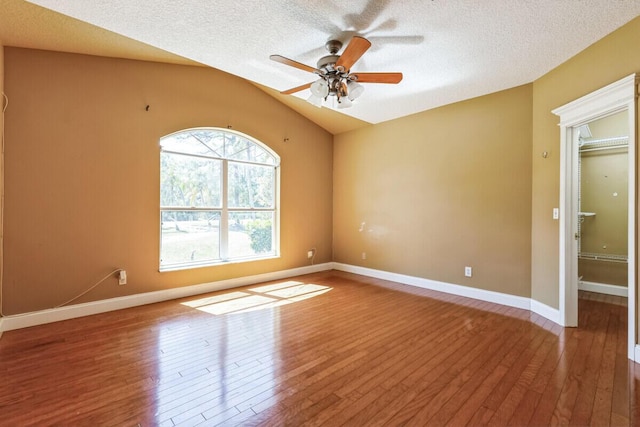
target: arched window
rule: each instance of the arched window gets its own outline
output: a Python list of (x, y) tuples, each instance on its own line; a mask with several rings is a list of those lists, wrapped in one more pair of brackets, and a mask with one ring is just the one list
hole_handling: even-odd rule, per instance
[(160, 211), (161, 219), (160, 270), (167, 270), (212, 265), (225, 262), (275, 257), (279, 254), (278, 206), (279, 182), (279, 156), (265, 145), (246, 135), (231, 130), (214, 128), (195, 128), (177, 132), (160, 139)]

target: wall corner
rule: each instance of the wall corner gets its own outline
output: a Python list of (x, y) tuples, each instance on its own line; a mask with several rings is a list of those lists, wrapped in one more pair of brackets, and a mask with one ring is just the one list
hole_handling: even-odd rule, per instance
[(6, 101), (4, 93), (4, 45), (0, 39), (0, 96), (0, 105), (1, 109), (0, 120), (0, 201), (0, 338), (2, 334), (2, 317), (3, 297), (2, 286), (4, 263), (3, 264), (4, 254), (4, 230), (3, 226), (4, 210), (4, 110), (6, 106)]

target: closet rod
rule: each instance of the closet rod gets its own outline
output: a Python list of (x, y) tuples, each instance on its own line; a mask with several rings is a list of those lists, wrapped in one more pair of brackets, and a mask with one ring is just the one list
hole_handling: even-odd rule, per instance
[(624, 263), (628, 263), (628, 259), (626, 256), (620, 255), (599, 254), (591, 253), (579, 253), (578, 256), (579, 259), (590, 260), (604, 261), (609, 262)]
[(628, 149), (628, 144), (616, 144), (618, 145), (613, 145), (601, 147), (588, 148), (582, 149), (579, 150), (580, 153), (596, 151), (608, 150), (615, 149), (624, 149), (622, 148)]
[(628, 143), (629, 136), (618, 136), (616, 137), (612, 137), (596, 139), (586, 140), (582, 140), (582, 144), (585, 145), (592, 145), (606, 143), (617, 142)]

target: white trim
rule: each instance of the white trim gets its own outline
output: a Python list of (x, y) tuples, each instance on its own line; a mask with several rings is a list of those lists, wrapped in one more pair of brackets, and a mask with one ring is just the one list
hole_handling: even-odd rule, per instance
[(640, 345), (636, 345), (635, 347), (634, 358), (633, 360), (637, 363), (640, 363)]
[(413, 286), (461, 296), (522, 309), (531, 310), (530, 298), (517, 296), (455, 284), (446, 283), (413, 276), (406, 275), (339, 263), (334, 263), (334, 269), (380, 279), (387, 280)]
[(527, 310), (539, 315), (561, 326), (559, 310), (553, 308), (533, 299), (459, 285), (442, 282), (406, 275), (339, 263), (334, 263), (334, 269), (375, 278), (392, 281), (399, 283), (466, 297), (508, 306)]
[(637, 75), (634, 73), (578, 99), (552, 110), (552, 113), (561, 117), (560, 126), (567, 127), (573, 127), (587, 123), (597, 118), (610, 114), (619, 110), (621, 103), (633, 102), (634, 94), (629, 90), (637, 80)]
[(577, 244), (574, 239), (574, 233), (577, 233), (577, 192), (575, 187), (577, 162), (577, 137), (574, 129), (596, 119), (622, 111), (628, 111), (629, 139), (628, 155), (629, 159), (628, 202), (628, 277), (628, 327), (627, 350), (628, 358), (635, 360), (637, 320), (636, 311), (636, 246), (638, 239), (636, 233), (637, 212), (636, 207), (636, 180), (637, 176), (636, 157), (636, 124), (637, 116), (636, 103), (639, 75), (633, 74), (551, 111), (560, 117), (560, 184), (559, 265), (559, 303), (560, 319), (565, 326), (577, 326)]
[(562, 325), (560, 314), (559, 310), (551, 307), (536, 300), (532, 299), (530, 300), (531, 306), (531, 310), (532, 312), (541, 316), (559, 325)]
[(599, 293), (604, 294), (624, 297), (628, 297), (628, 288), (624, 286), (615, 285), (584, 281), (578, 281), (578, 289), (580, 290)]
[(115, 298), (92, 302), (4, 317), (0, 319), (0, 332), (23, 328), (95, 314), (159, 302), (221, 290), (244, 286), (306, 274), (333, 269), (333, 263), (321, 264), (279, 271), (188, 286)]
[[(562, 326), (559, 311), (533, 299), (465, 286), (396, 273), (340, 263), (330, 262), (321, 264), (262, 274), (157, 291), (51, 309), (0, 318), (0, 338), (2, 332), (27, 327), (143, 305), (197, 295), (222, 290), (323, 271), (332, 269), (395, 282), (400, 284), (418, 287), (531, 311)], [(639, 356), (635, 360), (640, 361), (640, 350), (635, 349)]]
[(578, 309), (577, 305), (578, 295), (577, 290), (578, 264), (577, 260), (578, 254), (578, 242), (574, 236), (578, 234), (578, 210), (577, 193), (578, 171), (578, 132), (573, 132), (571, 127), (567, 128), (562, 127), (565, 131), (561, 132), (560, 155), (560, 191), (559, 240), (560, 252), (559, 267), (559, 310), (560, 322), (561, 326), (578, 327)]

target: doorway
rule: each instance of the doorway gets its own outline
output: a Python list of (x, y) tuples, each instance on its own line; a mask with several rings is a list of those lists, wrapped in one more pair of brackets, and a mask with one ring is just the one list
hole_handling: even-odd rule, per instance
[(628, 222), (629, 208), (628, 185), (628, 146), (629, 142), (628, 111), (623, 111), (594, 120), (577, 128), (578, 140), (578, 289), (596, 293), (628, 297)]
[(627, 168), (628, 185), (626, 202), (627, 212), (627, 261), (628, 327), (628, 358), (640, 362), (640, 347), (637, 347), (636, 284), (636, 248), (637, 244), (636, 223), (637, 214), (636, 205), (636, 148), (637, 116), (636, 103), (638, 91), (638, 76), (633, 74), (552, 111), (560, 117), (560, 165), (559, 246), (559, 307), (558, 320), (561, 325), (572, 327), (577, 326), (578, 316), (578, 289), (579, 279), (578, 260), (582, 229), (579, 228), (581, 220), (579, 194), (581, 127), (601, 119), (622, 113), (627, 123), (628, 133)]

